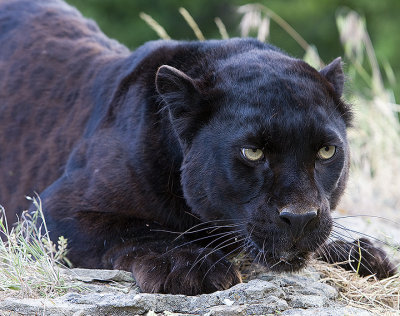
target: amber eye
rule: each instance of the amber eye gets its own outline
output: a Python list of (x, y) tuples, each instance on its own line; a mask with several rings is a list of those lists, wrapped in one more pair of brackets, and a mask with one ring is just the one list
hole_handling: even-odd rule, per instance
[(321, 148), (320, 148), (317, 154), (317, 157), (322, 160), (327, 160), (331, 158), (335, 155), (336, 150), (336, 146), (325, 146)]
[(261, 149), (243, 148), (241, 150), (242, 155), (248, 160), (253, 162), (256, 161), (261, 160), (264, 156), (264, 154), (262, 150)]

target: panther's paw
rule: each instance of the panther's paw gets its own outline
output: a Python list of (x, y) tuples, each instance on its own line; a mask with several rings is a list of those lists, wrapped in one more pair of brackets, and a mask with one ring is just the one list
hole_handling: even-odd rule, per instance
[(390, 277), (396, 273), (396, 269), (394, 265), (390, 260), (384, 250), (375, 246), (368, 238), (361, 238), (352, 242), (336, 241), (330, 243), (321, 248), (317, 253), (321, 258), (323, 260), (330, 263), (342, 263), (339, 265), (348, 270), (356, 271), (361, 276), (375, 275), (379, 279)]
[(219, 253), (210, 253), (211, 249), (199, 248), (179, 249), (163, 254), (150, 253), (136, 258), (132, 261), (131, 269), (139, 287), (143, 292), (195, 295), (227, 289), (232, 286), (241, 282), (241, 276), (239, 271)]

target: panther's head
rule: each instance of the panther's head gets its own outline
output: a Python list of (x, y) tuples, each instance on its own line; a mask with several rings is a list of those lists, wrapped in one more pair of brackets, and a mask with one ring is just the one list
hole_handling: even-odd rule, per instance
[(172, 127), (182, 147), (183, 161), (181, 168), (181, 182), (185, 198), (192, 211), (206, 221), (223, 220), (236, 230), (243, 246), (274, 270), (285, 271), (295, 271), (304, 266), (308, 255), (324, 243), (331, 231), (332, 223), (330, 212), (337, 204), (346, 184), (349, 166), (349, 149), (345, 131), (351, 120), (351, 113), (348, 105), (341, 100), (344, 78), (340, 57), (319, 72), (301, 60), (294, 59), (274, 50), (254, 50), (215, 61), (202, 74), (194, 76), (189, 72), (165, 65), (159, 68), (156, 79), (157, 90), (166, 103)]

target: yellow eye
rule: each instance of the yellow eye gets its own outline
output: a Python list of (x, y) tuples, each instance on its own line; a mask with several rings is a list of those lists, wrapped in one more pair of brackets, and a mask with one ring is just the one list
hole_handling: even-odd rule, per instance
[(331, 158), (335, 155), (336, 150), (336, 146), (325, 146), (321, 148), (320, 148), (317, 154), (317, 157), (322, 160), (327, 160)]
[(241, 150), (242, 154), (247, 160), (252, 161), (257, 161), (263, 158), (264, 156), (264, 154), (262, 150), (261, 149), (243, 148)]

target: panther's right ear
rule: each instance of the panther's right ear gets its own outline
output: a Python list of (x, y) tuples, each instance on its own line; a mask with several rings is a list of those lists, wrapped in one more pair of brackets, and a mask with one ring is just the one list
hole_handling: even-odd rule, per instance
[(182, 145), (190, 144), (193, 137), (198, 128), (199, 128), (205, 113), (209, 110), (203, 103), (203, 95), (201, 91), (199, 81), (191, 78), (183, 72), (173, 67), (166, 65), (162, 65), (157, 72), (155, 82), (157, 92), (165, 103), (168, 109), (171, 122), (174, 129), (180, 139)]
[(156, 87), (157, 91), (165, 102), (169, 105), (170, 104), (178, 102), (187, 101), (191, 98), (196, 97), (199, 93), (198, 89), (194, 80), (183, 72), (173, 67), (166, 65), (162, 65), (164, 66), (159, 67), (156, 75)]

